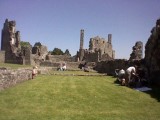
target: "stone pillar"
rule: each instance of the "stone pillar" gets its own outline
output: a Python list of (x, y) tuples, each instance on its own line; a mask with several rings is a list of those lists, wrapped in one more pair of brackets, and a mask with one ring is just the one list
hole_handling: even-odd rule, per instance
[(17, 48), (21, 48), (20, 41), (20, 32), (18, 30), (16, 33), (16, 43), (15, 43)]
[(112, 34), (108, 34), (108, 43), (112, 44)]
[(80, 49), (83, 49), (84, 37), (84, 31), (85, 30), (81, 29), (80, 34)]
[(80, 34), (80, 43), (79, 56), (79, 60), (82, 61), (84, 56), (84, 51), (83, 47), (84, 41), (84, 31), (85, 30), (81, 29)]

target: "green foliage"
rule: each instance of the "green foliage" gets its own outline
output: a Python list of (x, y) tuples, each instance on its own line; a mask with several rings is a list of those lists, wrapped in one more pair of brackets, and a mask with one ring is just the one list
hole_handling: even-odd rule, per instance
[(63, 55), (64, 54), (62, 50), (58, 48), (54, 48), (54, 49), (51, 53), (51, 55)]
[(34, 45), (34, 47), (41, 47), (43, 45), (39, 42), (36, 42)]
[[(40, 75), (33, 80), (27, 81), (23, 83), (17, 85), (13, 87), (0, 92), (0, 120), (65, 120), (126, 120), (159, 120), (160, 118), (159, 109), (160, 111), (160, 103), (154, 98), (153, 98), (148, 94), (141, 92), (122, 86), (117, 86), (114, 82), (115, 78), (110, 77), (106, 76), (70, 76)], [(77, 73), (73, 72), (75, 74)]]
[(21, 47), (31, 47), (31, 44), (30, 43), (25, 41), (21, 41), (20, 43)]
[(72, 56), (71, 55), (68, 49), (65, 49), (67, 50), (63, 53), (66, 55)]

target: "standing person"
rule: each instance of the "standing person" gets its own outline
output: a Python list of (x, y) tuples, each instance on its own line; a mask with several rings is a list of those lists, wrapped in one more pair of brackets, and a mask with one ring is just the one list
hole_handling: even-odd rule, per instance
[(34, 77), (35, 76), (37, 75), (37, 66), (34, 66), (32, 72), (32, 80)]
[(133, 66), (129, 67), (126, 71), (126, 83), (125, 81), (127, 87), (128, 85), (129, 87), (129, 83), (131, 82), (131, 77), (136, 74), (136, 67)]

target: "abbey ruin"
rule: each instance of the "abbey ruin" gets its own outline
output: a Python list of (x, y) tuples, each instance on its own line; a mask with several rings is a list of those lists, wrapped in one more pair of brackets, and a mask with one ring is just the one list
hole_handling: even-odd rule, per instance
[(160, 19), (157, 20), (155, 27), (151, 30), (151, 34), (145, 46), (145, 55), (143, 58), (143, 44), (141, 41), (137, 41), (133, 47), (130, 56), (129, 60), (123, 59), (115, 59), (115, 51), (113, 50), (112, 43), (112, 34), (108, 34), (108, 39), (101, 38), (98, 36), (91, 38), (90, 39), (89, 44), (89, 48), (87, 49), (84, 48), (84, 29), (80, 30), (80, 47), (75, 56), (63, 55), (50, 55), (47, 49), (47, 46), (35, 44), (32, 48), (32, 46), (21, 46), (21, 42), (20, 33), (19, 31), (16, 31), (16, 22), (14, 21), (10, 21), (6, 18), (2, 31), (1, 41), (0, 62), (3, 63), (13, 63), (17, 64), (45, 66), (53, 67), (57, 67), (59, 64), (59, 62), (66, 62), (67, 64), (67, 68), (70, 69), (78, 69), (78, 65), (82, 62), (84, 61), (88, 63), (93, 69), (99, 72), (106, 73), (109, 75), (114, 75), (115, 73), (114, 74), (115, 69), (125, 69), (129, 66), (136, 64), (137, 65), (144, 71), (145, 71), (145, 79), (147, 79), (150, 83), (159, 84), (160, 86), (160, 76), (159, 78), (160, 70), (160, 34)]

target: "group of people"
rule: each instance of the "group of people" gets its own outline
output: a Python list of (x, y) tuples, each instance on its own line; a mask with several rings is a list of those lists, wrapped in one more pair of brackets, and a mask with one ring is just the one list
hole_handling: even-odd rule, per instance
[(87, 62), (83, 63), (80, 63), (78, 67), (79, 68), (83, 70), (85, 72), (89, 72), (89, 68), (87, 64)]
[(139, 84), (140, 83), (140, 79), (138, 74), (137, 73), (137, 69), (136, 71), (137, 67), (138, 66), (130, 66), (132, 67), (128, 67), (126, 70), (126, 71), (122, 69), (118, 71), (119, 70), (115, 70), (115, 71), (117, 75), (117, 81), (120, 82), (121, 85), (130, 86), (134, 86)]
[(67, 68), (65, 61), (64, 63), (60, 63), (57, 69), (59, 71), (65, 71)]

